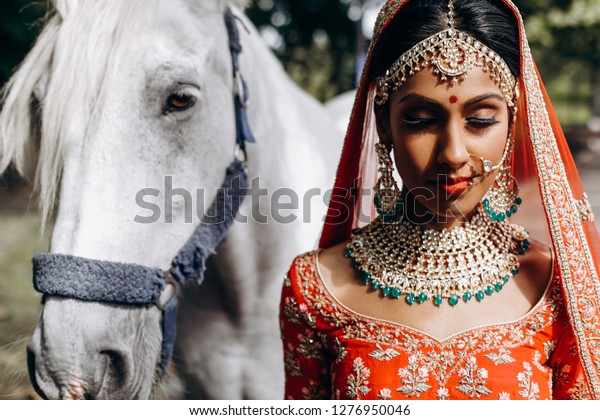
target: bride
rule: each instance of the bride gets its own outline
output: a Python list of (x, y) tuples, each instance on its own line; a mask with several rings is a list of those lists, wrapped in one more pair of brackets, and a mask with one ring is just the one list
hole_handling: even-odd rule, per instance
[(510, 0), (389, 0), (380, 12), (349, 127), (319, 250), (296, 257), (285, 281), (281, 303), (281, 323), (286, 369), (286, 398), (419, 399), (579, 399), (600, 397), (600, 287), (596, 253), (598, 241), (592, 214), (563, 135), (530, 54), (520, 14)]

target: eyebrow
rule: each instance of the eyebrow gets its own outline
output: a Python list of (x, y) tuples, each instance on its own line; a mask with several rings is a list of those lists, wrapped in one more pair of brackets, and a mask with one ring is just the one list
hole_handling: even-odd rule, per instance
[(488, 93), (476, 97), (468, 101), (464, 104), (464, 107), (467, 108), (479, 102), (481, 102), (488, 99), (496, 99), (501, 102), (504, 102), (504, 98), (500, 95), (496, 93)]
[(411, 100), (418, 100), (439, 108), (442, 108), (442, 104), (437, 101), (434, 100), (425, 96), (415, 93), (409, 93), (401, 98), (399, 102), (400, 103), (402, 103)]
[[(400, 99), (399, 104), (411, 100), (418, 100), (426, 103), (430, 105), (436, 107), (441, 108), (443, 107), (441, 103), (437, 101), (422, 95), (415, 93), (409, 93)], [(467, 108), (485, 100), (490, 99), (495, 99), (501, 102), (504, 102), (504, 98), (500, 95), (496, 93), (486, 93), (471, 99), (464, 104), (464, 107)]]

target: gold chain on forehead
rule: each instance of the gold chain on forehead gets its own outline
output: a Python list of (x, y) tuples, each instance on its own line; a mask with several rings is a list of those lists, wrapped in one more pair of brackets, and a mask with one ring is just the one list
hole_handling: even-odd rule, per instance
[[(383, 76), (377, 78), (377, 94), (376, 101), (379, 106), (387, 102), (391, 93), (401, 88), (409, 78), (421, 70), (431, 66), (441, 80), (453, 84), (466, 78), (467, 74), (475, 67), (481, 67), (500, 88), (509, 106), (514, 106), (516, 80), (505, 61), (492, 50), (471, 36), (455, 28), (453, 0), (448, 3), (448, 28), (416, 44), (393, 63)], [(382, 10), (376, 28), (383, 29), (383, 26), (393, 15), (404, 1), (391, 1)]]

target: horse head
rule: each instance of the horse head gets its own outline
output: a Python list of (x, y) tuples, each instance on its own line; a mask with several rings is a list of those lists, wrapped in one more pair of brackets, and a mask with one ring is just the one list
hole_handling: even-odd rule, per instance
[[(120, 2), (108, 1), (87, 2), (56, 0), (55, 12), (32, 50), (6, 89), (2, 119), (3, 168), (12, 159), (23, 173), (35, 168), (45, 220), (53, 219), (51, 253), (165, 268), (195, 229), (196, 214), (203, 203), (211, 203), (234, 156), (235, 136), (232, 66), (223, 14), (229, 2), (170, 0)], [(150, 394), (161, 345), (160, 310), (154, 306), (126, 306), (47, 296), (42, 316), (29, 347), (31, 377), (40, 394), (49, 398), (147, 398)], [(204, 194), (198, 207), (185, 198), (199, 190)], [(33, 152), (38, 161), (31, 165)]]
[[(196, 231), (203, 214), (214, 200), (233, 159), (240, 158), (233, 93), (245, 90), (235, 74), (225, 14), (233, 9), (244, 52), (238, 59), (252, 95), (247, 117), (258, 142), (248, 149), (247, 176), (262, 177), (252, 191), (279, 191), (270, 197), (243, 201), (244, 223), (234, 223), (210, 265), (212, 279), (199, 288), (191, 285), (180, 296), (177, 363), (190, 397), (230, 398), (279, 398), (283, 391), (283, 354), (279, 338), (277, 318), (281, 279), (293, 256), (314, 246), (325, 207), (324, 192), (332, 183), (341, 137), (324, 108), (293, 85), (249, 21), (239, 10), (244, 1), (206, 0), (97, 1), (54, 0), (54, 13), (31, 51), (5, 89), (0, 124), (0, 172), (12, 162), (22, 174), (31, 174), (39, 192), (44, 224), (53, 222), (50, 255), (66, 255), (83, 265), (94, 265), (107, 280), (99, 289), (128, 282), (117, 273), (121, 266), (169, 268), (172, 259)], [(28, 349), (30, 373), (35, 389), (45, 398), (147, 398), (155, 395), (164, 349), (164, 313), (161, 308), (169, 300), (173, 287), (161, 285), (159, 303), (132, 305), (45, 294), (43, 312)], [(99, 286), (78, 270), (69, 273), (69, 258), (61, 258), (51, 271), (55, 285), (70, 278), (92, 288)], [(304, 205), (302, 215), (272, 217), (281, 197)], [(117, 267), (117, 271), (106, 271), (106, 263)]]

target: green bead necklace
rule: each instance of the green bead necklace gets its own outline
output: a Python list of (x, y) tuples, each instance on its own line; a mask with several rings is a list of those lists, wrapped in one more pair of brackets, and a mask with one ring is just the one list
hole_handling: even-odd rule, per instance
[(461, 301), (482, 301), (485, 297), (501, 291), (506, 283), (519, 272), (519, 263), (516, 255), (525, 253), (530, 246), (529, 235), (525, 228), (503, 221), (491, 221), (487, 216), (484, 208), (480, 206), (470, 222), (454, 229), (437, 231), (414, 225), (400, 217), (392, 221), (379, 218), (365, 228), (354, 231), (354, 235), (345, 250), (345, 255), (352, 259), (364, 283), (387, 298), (396, 299), (403, 297), (408, 304), (422, 304), (431, 299), (435, 306), (441, 306), (445, 300), (453, 307)]

